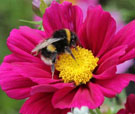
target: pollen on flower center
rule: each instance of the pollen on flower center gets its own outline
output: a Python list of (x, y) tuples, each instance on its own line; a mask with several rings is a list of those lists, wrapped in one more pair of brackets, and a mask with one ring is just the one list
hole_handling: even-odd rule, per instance
[(99, 59), (96, 57), (94, 57), (92, 52), (91, 51), (84, 48), (82, 48), (78, 46), (77, 45), (77, 50), (73, 48), (72, 51), (73, 55), (75, 56), (76, 60), (75, 60), (70, 56), (72, 55), (66, 54), (62, 54), (60, 55), (58, 60), (57, 60), (55, 65), (56, 69), (56, 70), (60, 71), (59, 77), (63, 79), (62, 80), (66, 83), (70, 82), (74, 82), (76, 85), (85, 84), (90, 81), (90, 80), (92, 77), (92, 73), (95, 68), (97, 65), (97, 63)]

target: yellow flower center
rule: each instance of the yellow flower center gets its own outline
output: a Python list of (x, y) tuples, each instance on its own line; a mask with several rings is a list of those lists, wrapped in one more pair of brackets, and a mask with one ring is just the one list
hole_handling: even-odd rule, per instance
[(90, 80), (92, 77), (92, 73), (95, 68), (97, 65), (97, 63), (99, 59), (96, 57), (94, 57), (92, 52), (91, 51), (84, 48), (82, 48), (78, 46), (77, 45), (77, 50), (73, 48), (72, 51), (73, 55), (75, 56), (75, 60), (70, 56), (72, 55), (66, 54), (65, 53), (60, 55), (58, 60), (56, 62), (55, 66), (57, 71), (60, 71), (59, 77), (65, 82), (63, 83), (74, 82), (76, 85), (85, 84), (90, 81)]

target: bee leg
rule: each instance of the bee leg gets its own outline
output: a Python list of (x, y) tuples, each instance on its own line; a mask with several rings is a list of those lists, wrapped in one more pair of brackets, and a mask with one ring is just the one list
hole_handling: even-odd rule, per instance
[(39, 53), (39, 51), (36, 51), (34, 55), (31, 51), (31, 53), (33, 56), (37, 56)]
[(73, 54), (72, 53), (72, 52), (68, 46), (67, 48), (66, 46), (65, 51), (71, 55), (74, 60), (75, 60), (75, 58)]
[(55, 69), (55, 64), (57, 56), (57, 53), (55, 53), (52, 57), (52, 66), (51, 66), (52, 78), (53, 80)]
[(52, 78), (53, 80), (55, 69), (55, 65), (53, 63), (51, 66)]

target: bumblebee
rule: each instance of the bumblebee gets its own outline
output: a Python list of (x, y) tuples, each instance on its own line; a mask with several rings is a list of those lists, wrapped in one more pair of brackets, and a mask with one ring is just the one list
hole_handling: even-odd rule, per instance
[(41, 60), (46, 64), (51, 66), (52, 77), (52, 79), (55, 71), (55, 65), (54, 65), (59, 54), (66, 53), (70, 54), (71, 55), (73, 59), (75, 59), (74, 55), (72, 53), (70, 48), (72, 47), (76, 48), (76, 46), (78, 39), (75, 33), (71, 31), (68, 29), (61, 29), (63, 30), (58, 30), (53, 33), (52, 37), (45, 40), (38, 44), (32, 51), (32, 53), (36, 53), (35, 55), (41, 54)]

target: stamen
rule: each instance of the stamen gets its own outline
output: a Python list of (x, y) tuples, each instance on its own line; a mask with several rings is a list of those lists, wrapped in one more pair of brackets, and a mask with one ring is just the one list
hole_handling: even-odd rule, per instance
[(72, 49), (73, 56), (74, 55), (76, 59), (75, 61), (71, 56), (72, 55), (66, 54), (62, 54), (60, 55), (58, 60), (56, 62), (55, 66), (57, 71), (60, 71), (59, 77), (62, 78), (62, 79), (65, 83), (74, 82), (76, 85), (85, 84), (90, 81), (90, 80), (92, 77), (92, 73), (95, 68), (96, 68), (98, 60), (100, 60), (96, 57), (94, 57), (92, 52), (91, 51), (84, 48), (82, 48), (78, 46), (77, 47), (77, 51), (74, 47), (74, 49)]

